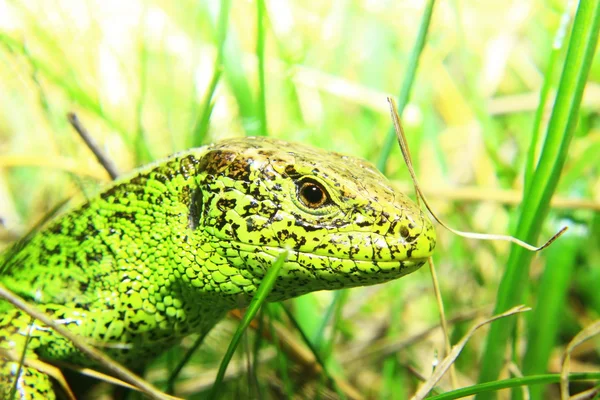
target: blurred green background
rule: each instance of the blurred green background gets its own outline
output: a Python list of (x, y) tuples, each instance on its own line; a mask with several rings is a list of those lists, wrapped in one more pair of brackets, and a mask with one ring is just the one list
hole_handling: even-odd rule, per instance
[[(233, 0), (227, 13), (227, 31), (220, 17), (221, 1), (0, 1), (0, 239), (3, 248), (18, 238), (61, 201), (91, 194), (110, 179), (66, 120), (66, 112), (75, 111), (98, 143), (123, 172), (176, 151), (232, 136), (265, 134), (379, 161), (391, 123), (385, 96), (400, 93), (427, 2), (423, 1), (334, 0), (329, 2), (278, 0), (266, 1), (260, 30), (256, 12), (263, 2)], [(419, 180), (438, 215), (458, 230), (514, 234), (521, 212), (525, 173), (542, 86), (548, 83), (548, 106), (539, 114), (543, 133), (550, 114), (565, 55), (576, 4), (565, 1), (500, 1), (452, 0), (436, 3), (403, 120)], [(526, 266), (521, 299), (535, 311), (516, 317), (505, 359), (497, 359), (501, 377), (559, 371), (565, 345), (583, 328), (600, 318), (600, 57), (594, 57), (577, 124), (551, 210), (543, 222), (540, 243), (567, 224), (570, 231)], [(330, 292), (316, 293), (289, 302), (301, 327), (321, 348), (331, 372), (367, 398), (408, 398), (445, 354), (436, 303), (427, 267), (403, 279), (381, 286), (354, 289), (336, 297)], [(479, 316), (492, 314), (511, 247), (505, 242), (480, 242), (460, 238), (440, 228), (435, 263), (454, 344)], [(336, 396), (323, 382), (303, 375), (303, 367), (288, 353), (263, 343), (275, 355), (255, 364), (254, 377), (228, 381), (226, 395), (277, 397), (293, 394), (306, 398)], [(184, 369), (178, 391), (185, 398), (202, 398), (206, 386), (194, 385), (200, 373), (210, 383), (236, 323), (232, 318), (214, 330), (198, 356)], [(484, 328), (475, 335), (456, 362), (459, 387), (477, 383), (488, 331)], [(571, 371), (600, 371), (598, 337), (578, 349), (571, 362)], [(386, 175), (412, 196), (412, 186), (400, 153), (395, 146), (384, 165)], [(153, 365), (148, 377), (160, 383), (193, 338)], [(558, 385), (534, 388), (532, 398), (558, 398)], [(234, 376), (246, 376), (243, 348), (238, 359)], [(452, 387), (446, 377), (440, 384), (440, 392)], [(590, 388), (589, 384), (571, 385), (574, 392)], [(287, 321), (274, 310), (271, 317)]]

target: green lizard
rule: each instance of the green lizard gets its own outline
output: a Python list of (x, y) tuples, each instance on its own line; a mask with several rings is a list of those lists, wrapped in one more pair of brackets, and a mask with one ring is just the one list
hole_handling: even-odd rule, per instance
[[(392, 189), (385, 177), (370, 164), (359, 159), (269, 138), (246, 138), (229, 140), (184, 152), (139, 169), (122, 178), (78, 208), (54, 220), (23, 243), (0, 256), (0, 282), (41, 309), (76, 334), (100, 344), (111, 358), (137, 369), (157, 353), (191, 332), (207, 332), (231, 309), (247, 306), (270, 265), (284, 248), (291, 252), (268, 299), (276, 302), (310, 292), (377, 284), (395, 279), (419, 269), (435, 248), (435, 234), (431, 222), (408, 197)], [(89, 365), (89, 361), (69, 342), (38, 321), (32, 325), (30, 316), (0, 300), (0, 349), (21, 351), (29, 335), (26, 356)], [(17, 383), (17, 399), (54, 399), (49, 376), (24, 365)], [(0, 395), (7, 396), (15, 380), (18, 363), (0, 356)]]

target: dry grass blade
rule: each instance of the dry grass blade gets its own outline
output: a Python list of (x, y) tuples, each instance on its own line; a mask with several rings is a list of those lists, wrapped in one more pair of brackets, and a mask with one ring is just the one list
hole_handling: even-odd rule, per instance
[[(515, 362), (511, 362), (508, 367), (509, 372), (514, 376), (519, 378), (523, 378), (524, 377), (519, 367)], [(531, 396), (530, 393), (529, 388), (526, 384), (521, 387), (522, 393), (522, 399), (525, 400), (530, 400)]]
[(20, 355), (16, 352), (3, 349), (0, 349), (0, 355), (5, 358), (17, 362), (22, 362), (22, 365), (34, 368), (39, 371), (48, 375), (58, 382), (59, 385), (64, 391), (69, 400), (76, 400), (76, 399), (64, 377), (60, 369), (37, 359), (27, 359), (29, 358), (22, 359)]
[[(439, 285), (435, 268), (432, 257), (428, 257), (428, 263), (431, 277), (437, 304), (440, 316), (440, 320), (444, 336), (444, 341), (446, 354), (450, 354), (451, 350), (451, 346), (449, 332), (445, 314), (443, 299)], [(450, 369), (450, 378), (452, 385), (453, 390), (458, 387), (458, 381), (456, 376), (456, 372), (453, 365)]]
[(570, 397), (570, 400), (585, 400), (589, 399), (598, 398), (594, 396), (597, 396), (600, 392), (600, 387), (596, 387), (589, 389)]
[[(96, 370), (89, 368), (83, 367), (70, 363), (53, 360), (54, 364), (63, 368), (67, 368), (78, 373), (95, 379), (101, 381), (133, 390), (140, 392), (142, 391), (139, 388), (124, 381)], [(175, 396), (168, 396), (169, 399), (174, 400), (182, 400), (182, 398)], [(56, 368), (51, 366), (49, 367)]]
[[(65, 392), (69, 400), (76, 400), (76, 399), (58, 366), (68, 368), (80, 374), (115, 385), (137, 391), (141, 390), (137, 387), (114, 377), (90, 368), (81, 367), (70, 363), (57, 361), (53, 361), (57, 366), (36, 359), (32, 359), (24, 358), (23, 365), (31, 367), (50, 376), (57, 381)], [(14, 361), (19, 361), (19, 357), (16, 352), (0, 349), (0, 355)], [(181, 398), (174, 396), (167, 397), (172, 400), (182, 400)]]
[(560, 230), (541, 246), (537, 247), (511, 236), (507, 235), (501, 235), (459, 231), (450, 227), (437, 217), (429, 205), (419, 185), (413, 168), (410, 154), (398, 113), (393, 98), (389, 97), (387, 99), (390, 106), (390, 110), (398, 140), (404, 159), (414, 184), (415, 191), (417, 192), (418, 196), (423, 202), (429, 212), (438, 223), (448, 230), (460, 236), (480, 240), (496, 240), (509, 241), (531, 251), (537, 252), (547, 247), (565, 232), (568, 228), (565, 226)]
[(530, 308), (522, 305), (513, 308), (501, 314), (496, 315), (473, 326), (461, 340), (453, 347), (451, 351), (438, 366), (432, 375), (423, 385), (411, 399), (412, 400), (420, 400), (424, 399), (443, 376), (454, 362), (470, 338), (479, 328), (496, 320), (502, 318), (530, 310)]
[(569, 390), (568, 373), (570, 365), (570, 355), (575, 348), (592, 337), (600, 334), (600, 319), (582, 330), (571, 340), (567, 346), (561, 370), (561, 380), (560, 384), (561, 390), (561, 400), (569, 400)]
[(25, 312), (32, 317), (42, 322), (52, 328), (59, 334), (72, 341), (75, 347), (83, 353), (106, 368), (111, 372), (125, 381), (135, 386), (150, 398), (160, 400), (171, 399), (173, 398), (163, 393), (140, 377), (114, 361), (98, 350), (88, 345), (79, 337), (55, 322), (52, 318), (36, 309), (21, 298), (0, 284), (0, 297), (6, 300), (14, 306)]

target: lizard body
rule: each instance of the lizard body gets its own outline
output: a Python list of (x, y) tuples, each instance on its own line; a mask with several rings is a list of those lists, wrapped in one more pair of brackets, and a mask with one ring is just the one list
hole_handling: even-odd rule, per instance
[[(0, 256), (0, 283), (31, 302), (78, 335), (104, 345), (108, 355), (134, 369), (188, 333), (209, 331), (230, 309), (247, 306), (267, 270), (283, 248), (291, 251), (268, 300), (279, 301), (314, 291), (370, 285), (395, 279), (418, 269), (432, 253), (436, 237), (430, 221), (408, 197), (392, 189), (385, 177), (364, 160), (269, 138), (245, 138), (228, 140), (177, 154), (165, 160), (141, 168), (120, 179), (82, 205), (56, 219), (27, 240)], [(32, 334), (27, 346), (27, 356), (86, 365), (88, 361), (69, 342), (38, 322), (32, 323), (29, 316), (0, 300), (0, 349), (22, 351), (29, 330)], [(43, 373), (24, 366), (17, 385), (17, 399), (53, 399), (50, 379)], [(18, 363), (0, 357), (0, 394), (7, 394), (13, 384)]]

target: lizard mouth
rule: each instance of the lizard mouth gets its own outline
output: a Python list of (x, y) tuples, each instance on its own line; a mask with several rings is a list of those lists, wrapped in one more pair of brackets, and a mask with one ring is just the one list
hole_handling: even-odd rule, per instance
[(426, 262), (429, 256), (423, 257), (397, 258), (399, 259), (387, 258), (360, 258), (305, 251), (289, 248), (270, 246), (261, 246), (239, 242), (229, 242), (232, 244), (231, 248), (247, 253), (262, 253), (267, 255), (274, 260), (286, 249), (289, 253), (287, 260), (289, 262), (294, 262), (294, 260), (300, 263), (307, 260), (330, 266), (337, 265), (343, 265), (351, 269), (352, 265), (362, 271), (370, 270), (373, 272), (382, 272), (403, 270), (405, 269), (416, 270)]
[(364, 257), (369, 254), (325, 254), (315, 252), (314, 249), (297, 249), (283, 245), (258, 245), (228, 240), (214, 243), (212, 247), (221, 256), (228, 260), (229, 264), (228, 268), (220, 268), (214, 264), (219, 280), (228, 280), (230, 276), (239, 275), (238, 281), (232, 281), (234, 286), (240, 286), (242, 281), (249, 285), (257, 286), (278, 257), (287, 250), (288, 254), (277, 279), (278, 282), (270, 301), (274, 301), (292, 297), (318, 290), (330, 290), (373, 285), (391, 281), (415, 272), (426, 262), (431, 253), (431, 246), (422, 246), (408, 257), (400, 257), (405, 254), (387, 252), (386, 257), (377, 257), (377, 253), (371, 253), (375, 257)]
[[(396, 279), (409, 274), (417, 270), (426, 263), (427, 258), (416, 258), (391, 260), (385, 259), (360, 260), (329, 255), (322, 255), (313, 253), (290, 250), (287, 260), (287, 271), (283, 274), (296, 278), (305, 276), (318, 281), (335, 282), (343, 282), (342, 287), (362, 286), (381, 283)], [(281, 253), (282, 249), (273, 247), (262, 250), (273, 260)], [(335, 288), (328, 286), (325, 288)]]
[(399, 263), (403, 263), (407, 265), (412, 264), (422, 264), (429, 258), (430, 254), (425, 254), (414, 257), (379, 257), (375, 256), (371, 257), (354, 257), (346, 255), (338, 255), (323, 251), (309, 251), (297, 249), (290, 247), (286, 247), (258, 245), (235, 241), (229, 241), (231, 248), (241, 252), (252, 253), (265, 253), (275, 258), (279, 256), (282, 252), (286, 250), (291, 254), (302, 254), (308, 256), (317, 257), (323, 259), (346, 261), (350, 261), (358, 263), (374, 264), (378, 265), (387, 266), (397, 265)]

